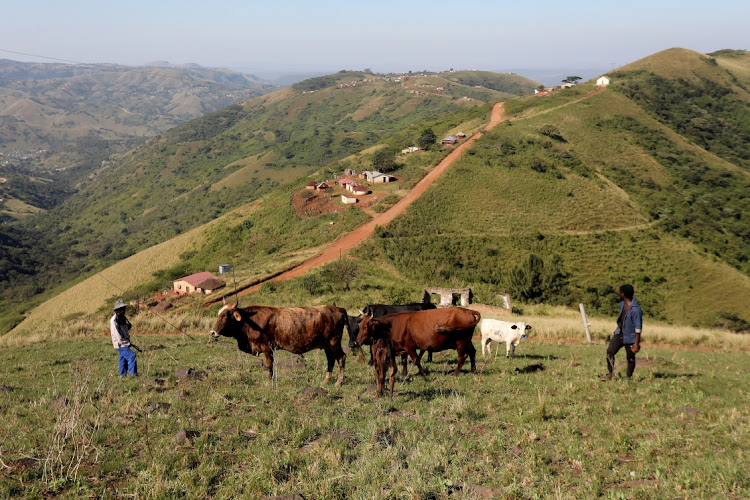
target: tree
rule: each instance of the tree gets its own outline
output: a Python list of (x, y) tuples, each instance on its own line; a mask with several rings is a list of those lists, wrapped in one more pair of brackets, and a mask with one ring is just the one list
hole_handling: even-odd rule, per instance
[(361, 273), (361, 270), (359, 264), (350, 258), (343, 258), (345, 259), (340, 259), (326, 266), (322, 273), (323, 277), (332, 288), (337, 285), (343, 284), (346, 291), (350, 291), (350, 284), (359, 277)]
[(553, 256), (546, 264), (537, 254), (531, 254), (526, 262), (512, 271), (510, 277), (510, 289), (511, 293), (529, 303), (537, 303), (544, 302), (552, 304), (564, 303), (568, 296), (568, 275), (564, 272), (562, 258), (558, 255)]
[(428, 149), (437, 142), (437, 137), (432, 128), (427, 128), (422, 131), (420, 136), (417, 140), (417, 145), (422, 149)]
[(569, 76), (562, 80), (563, 83), (570, 83), (574, 84), (581, 80), (582, 78), (578, 76)]
[(396, 152), (390, 148), (384, 148), (377, 152), (373, 157), (372, 167), (376, 170), (383, 173), (388, 173), (398, 168), (395, 158)]

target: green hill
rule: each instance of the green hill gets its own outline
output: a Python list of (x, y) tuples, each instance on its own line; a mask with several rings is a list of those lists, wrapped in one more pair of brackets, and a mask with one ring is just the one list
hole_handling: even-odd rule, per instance
[[(612, 289), (624, 281), (633, 283), (648, 317), (676, 324), (721, 325), (739, 330), (748, 328), (750, 305), (748, 200), (750, 177), (743, 161), (750, 143), (738, 143), (730, 155), (722, 146), (723, 137), (695, 137), (681, 131), (676, 122), (701, 118), (723, 122), (739, 138), (745, 131), (747, 93), (740, 75), (706, 56), (682, 49), (658, 54), (610, 74), (613, 83), (603, 92), (589, 96), (596, 87), (590, 82), (543, 97), (525, 97), (505, 103), (506, 121), (485, 135), (414, 205), (353, 252), (354, 276), (344, 284), (335, 262), (298, 279), (266, 285), (244, 301), (284, 305), (333, 302), (352, 309), (370, 302), (416, 300), (425, 286), (473, 287), (477, 301), (495, 305), (501, 292), (510, 292), (516, 308), (535, 303), (573, 305), (583, 301), (592, 314), (611, 315), (618, 303)], [(179, 127), (143, 149), (128, 154), (126, 165), (167, 165), (198, 153), (193, 141), (243, 150), (243, 155), (223, 157), (230, 173), (266, 162), (284, 170), (298, 163), (284, 155), (297, 150), (316, 179), (350, 166), (366, 165), (374, 145), (393, 148), (406, 145), (427, 126), (439, 136), (486, 118), (487, 108), (474, 106), (455, 112), (443, 107), (433, 114), (414, 112), (388, 119), (403, 128), (340, 130), (374, 120), (378, 127), (387, 127), (386, 115), (370, 118), (371, 101), (392, 112), (404, 105), (398, 98), (410, 88), (385, 79), (350, 87), (340, 86), (370, 75), (343, 74), (265, 96), (207, 118), (218, 124), (211, 127), (201, 120)], [(170, 252), (157, 252), (163, 262), (159, 271), (139, 271), (140, 263), (151, 261), (139, 252), (118, 265), (128, 297), (166, 287), (172, 277), (233, 262), (240, 288), (311, 257), (320, 247), (369, 218), (361, 209), (310, 217), (297, 217), (289, 202), (301, 181), (277, 182), (257, 201), (190, 233), (190, 243)], [(124, 293), (111, 287), (91, 295), (99, 278), (93, 275), (33, 312), (5, 341), (48, 329), (63, 308), (75, 318), (105, 316), (112, 298)], [(263, 124), (292, 114), (297, 121), (297, 131), (280, 144), (273, 142), (287, 133), (282, 126), (256, 126), (253, 137), (271, 143), (262, 151), (250, 149), (253, 141), (236, 141), (247, 121), (232, 115), (255, 112)], [(402, 159), (403, 185), (412, 185), (442, 156), (437, 150)], [(654, 80), (693, 86), (678, 99), (670, 98), (663, 108), (654, 107)], [(334, 158), (324, 155), (305, 123), (326, 128)], [(152, 230), (165, 232), (180, 216), (154, 220)], [(363, 99), (349, 101), (346, 113), (335, 105), (355, 92), (363, 92)], [(373, 140), (348, 149), (341, 143), (349, 137), (362, 142), (365, 135)], [(675, 70), (651, 72), (665, 56)], [(136, 176), (119, 190), (138, 193)], [(200, 309), (201, 300), (195, 299), (177, 310)], [(471, 102), (434, 96), (432, 103)], [(145, 159), (160, 146), (172, 153)], [(203, 182), (209, 194), (221, 175)], [(114, 233), (131, 225), (110, 221)], [(394, 91), (381, 102), (378, 87)], [(181, 140), (179, 147), (166, 145), (174, 136)], [(368, 115), (358, 121), (351, 117), (358, 112)], [(390, 204), (404, 193), (394, 190)]]
[[(210, 114), (177, 127), (124, 154), (111, 158), (78, 185), (79, 192), (43, 218), (30, 218), (15, 224), (13, 241), (3, 244), (1, 281), (8, 286), (7, 301), (27, 302), (20, 300), (52, 286), (63, 285), (81, 274), (101, 268), (199, 225), (263, 195), (278, 186), (349, 157), (379, 143), (400, 149), (414, 144), (424, 123), (434, 123), (439, 134), (480, 117), (479, 124), (488, 111), (482, 101), (440, 96), (416, 95), (391, 78), (361, 73), (346, 72), (315, 79)], [(348, 159), (358, 171), (372, 164), (373, 152)], [(12, 263), (21, 260), (28, 264), (22, 268)], [(487, 99), (494, 98), (496, 93), (488, 90)]]

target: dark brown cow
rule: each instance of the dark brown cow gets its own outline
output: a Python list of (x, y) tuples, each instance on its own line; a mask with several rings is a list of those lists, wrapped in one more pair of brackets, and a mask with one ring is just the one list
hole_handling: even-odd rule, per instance
[(378, 396), (382, 396), (385, 380), (386, 371), (389, 367), (392, 369), (389, 380), (389, 394), (392, 399), (397, 369), (395, 358), (396, 354), (394, 344), (390, 339), (379, 339), (372, 345), (373, 357), (376, 374), (377, 392)]
[[(361, 322), (357, 342), (361, 345), (369, 339), (376, 340), (383, 338), (392, 340), (397, 354), (405, 353), (409, 355), (417, 366), (421, 376), (426, 375), (420, 363), (421, 354), (417, 355), (417, 350), (438, 352), (448, 349), (456, 349), (458, 354), (458, 363), (454, 373), (458, 375), (467, 356), (471, 359), (471, 372), (475, 372), (475, 349), (471, 340), (476, 325), (481, 319), (480, 313), (470, 309), (458, 307), (392, 314), (375, 319), (365, 315)], [(402, 356), (403, 372), (405, 377), (407, 372), (405, 356)]]
[(273, 375), (274, 350), (281, 349), (297, 354), (301, 354), (314, 349), (324, 349), (328, 363), (325, 383), (330, 382), (335, 360), (339, 365), (339, 373), (336, 385), (342, 384), (346, 356), (341, 346), (344, 327), (347, 321), (347, 314), (345, 309), (333, 306), (299, 307), (284, 308), (267, 306), (253, 306), (242, 308), (226, 304), (219, 312), (216, 323), (211, 332), (212, 337), (225, 336), (235, 338), (241, 351), (255, 355), (265, 354), (270, 379)]

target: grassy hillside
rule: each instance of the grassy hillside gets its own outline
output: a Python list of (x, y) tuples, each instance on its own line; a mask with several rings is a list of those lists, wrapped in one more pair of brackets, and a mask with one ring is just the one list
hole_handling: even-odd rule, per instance
[(480, 87), (494, 90), (514, 96), (521, 94), (526, 94), (533, 93), (534, 89), (539, 86), (539, 82), (534, 81), (520, 75), (512, 74), (499, 74), (491, 72), (481, 71), (457, 71), (447, 74), (441, 75), (447, 80), (469, 87)]
[[(595, 88), (589, 83), (545, 97), (515, 99), (506, 103), (506, 122), (485, 135), (404, 216), (377, 230), (375, 237), (354, 251), (354, 278), (342, 283), (339, 265), (334, 263), (290, 282), (265, 284), (250, 300), (281, 305), (334, 302), (353, 309), (369, 302), (397, 302), (418, 300), (423, 286), (473, 286), (477, 301), (493, 305), (501, 292), (510, 292), (518, 311), (533, 303), (576, 305), (583, 301), (593, 315), (612, 316), (618, 304), (613, 289), (623, 282), (632, 282), (649, 317), (675, 323), (747, 330), (750, 321), (749, 230), (746, 219), (750, 176), (741, 161), (748, 144), (735, 148), (735, 158), (706, 149), (647, 106), (649, 101), (632, 95), (633, 85), (643, 80), (643, 71), (637, 68), (621, 72), (604, 92), (589, 96)], [(168, 285), (170, 277), (232, 262), (239, 271), (241, 287), (273, 274), (316, 253), (316, 249), (369, 218), (359, 210), (311, 219), (294, 216), (288, 201), (300, 182), (294, 181), (275, 187), (251, 215), (230, 217), (202, 232), (200, 246), (180, 255), (180, 261), (163, 272), (140, 275), (138, 290)], [(254, 105), (275, 105), (272, 116), (262, 115), (265, 124), (283, 110), (305, 124), (305, 107), (326, 113), (336, 113), (335, 94), (401, 88), (397, 82), (379, 80), (345, 88), (334, 84), (370, 79), (369, 75), (342, 74), (339, 81), (328, 77), (258, 99)], [(427, 119), (354, 154), (326, 165), (320, 151), (308, 149), (316, 134), (290, 137), (301, 157), (321, 159), (323, 176), (365, 163), (374, 150), (408, 144), (428, 125), (439, 135), (460, 129), (471, 131), (487, 108), (469, 107), (459, 112)], [(442, 157), (438, 150), (401, 159), (402, 186), (411, 186)], [(257, 154), (229, 162), (242, 179), (251, 170), (285, 163), (284, 143), (270, 156)], [(743, 116), (743, 89), (735, 86), (722, 99), (725, 116)], [(690, 95), (674, 107), (683, 115), (690, 109), (705, 117), (704, 108), (719, 109), (705, 94), (697, 93), (691, 109)], [(194, 141), (214, 130), (199, 123), (169, 132)], [(670, 62), (686, 68), (705, 57), (688, 51), (670, 51)], [(13, 334), (21, 337), (51, 319), (34, 312)], [(244, 122), (231, 116), (254, 109), (249, 107), (227, 111), (211, 119), (231, 123), (230, 130), (239, 131)], [(265, 126), (253, 136), (269, 142), (285, 134), (284, 128)], [(230, 149), (239, 147), (217, 134), (206, 140)], [(383, 207), (391, 206), (404, 192), (395, 191)], [(351, 114), (333, 121), (333, 130), (351, 118)], [(715, 85), (730, 81), (720, 69)], [(364, 136), (356, 129), (345, 137)], [(299, 106), (302, 98), (310, 99), (311, 105)], [(109, 304), (102, 298), (102, 312)]]
[[(536, 334), (536, 320), (530, 338), (522, 342), (514, 359), (477, 354), (477, 374), (454, 377), (444, 375), (455, 367), (455, 351), (435, 354), (435, 363), (426, 363), (427, 378), (398, 376), (393, 399), (374, 397), (374, 370), (349, 355), (342, 387), (321, 386), (326, 363), (322, 351), (309, 352), (302, 358), (278, 351), (276, 377), (269, 382), (257, 358), (239, 352), (233, 341), (210, 342), (170, 336), (138, 336), (140, 378), (115, 379), (117, 357), (107, 337), (46, 342), (40, 359), (40, 345), (4, 349), (0, 358), (0, 404), (3, 412), (0, 496), (18, 498), (58, 497), (261, 498), (265, 496), (301, 494), (306, 498), (614, 498), (748, 498), (750, 486), (743, 462), (750, 433), (745, 388), (750, 382), (750, 357), (733, 349), (716, 352), (648, 346), (640, 353), (633, 383), (618, 379), (605, 384), (596, 377), (604, 372), (604, 344), (557, 343)], [(617, 372), (624, 371), (622, 359), (618, 359)], [(633, 426), (632, 419), (649, 423)]]
[[(30, 219), (17, 224), (13, 244), (0, 246), (1, 280), (9, 285), (4, 300), (28, 308), (28, 298), (50, 286), (63, 285), (75, 277), (121, 259), (213, 219), (303, 175), (316, 171), (339, 159), (359, 170), (370, 167), (374, 153), (351, 156), (381, 142), (397, 150), (414, 144), (424, 126), (435, 123), (436, 133), (444, 133), (466, 122), (468, 131), (483, 121), (489, 110), (482, 102), (442, 96), (418, 96), (389, 78), (359, 73), (341, 73), (232, 106), (176, 128), (123, 155), (111, 158), (79, 186), (80, 192), (42, 219)], [(15, 264), (21, 257), (37, 265), (21, 270)]]

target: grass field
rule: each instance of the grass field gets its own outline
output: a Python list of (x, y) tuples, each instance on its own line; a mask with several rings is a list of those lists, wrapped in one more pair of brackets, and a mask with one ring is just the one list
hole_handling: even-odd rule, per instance
[[(418, 378), (412, 365), (408, 379), (398, 378), (393, 400), (374, 396), (374, 371), (349, 354), (344, 386), (322, 386), (326, 357), (318, 350), (301, 358), (279, 351), (275, 379), (268, 381), (260, 359), (239, 352), (233, 340), (212, 341), (198, 327), (190, 330), (192, 338), (173, 336), (133, 336), (144, 352), (139, 355), (140, 378), (119, 379), (116, 375), (117, 356), (107, 337), (60, 340), (3, 349), (0, 358), (0, 496), (22, 498), (58, 495), (62, 497), (249, 498), (296, 493), (312, 498), (748, 498), (750, 482), (745, 466), (750, 438), (748, 399), (750, 364), (746, 342), (721, 338), (716, 349), (653, 345), (653, 340), (676, 340), (681, 332), (661, 326), (661, 336), (646, 336), (633, 380), (598, 381), (605, 369), (603, 337), (611, 325), (593, 320), (594, 345), (554, 337), (571, 334), (581, 339), (580, 318), (541, 308), (531, 312), (532, 336), (518, 347), (515, 360), (495, 355), (483, 359), (477, 338), (477, 374), (445, 375), (455, 367), (455, 352), (437, 353), (425, 379)], [(179, 379), (179, 369), (194, 369), (194, 379)], [(624, 370), (624, 355), (621, 351), (616, 371)]]

